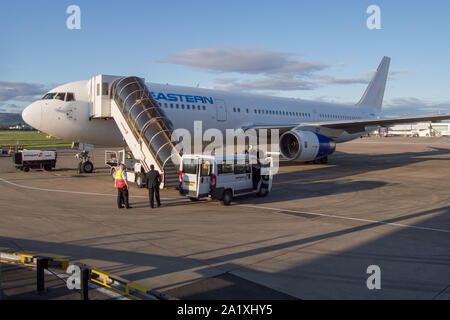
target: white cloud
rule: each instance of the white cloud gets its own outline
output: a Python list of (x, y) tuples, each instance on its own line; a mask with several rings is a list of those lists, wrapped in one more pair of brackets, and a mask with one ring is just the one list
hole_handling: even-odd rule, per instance
[(4, 108), (20, 110), (21, 109), (23, 109), (23, 106), (18, 105), (13, 103), (2, 103), (1, 105), (0, 103), (0, 107)]
[(0, 103), (1, 110), (3, 110), (0, 112), (16, 113), (21, 112), (25, 107), (25, 105), (20, 105), (13, 103)]
[(329, 67), (329, 64), (318, 62), (309, 62), (295, 58), (293, 54), (285, 52), (262, 49), (244, 49), (231, 46), (227, 48), (219, 48), (215, 47), (192, 49), (186, 50), (173, 54), (166, 58), (157, 62), (163, 62), (183, 65), (207, 71), (213, 73), (231, 73), (244, 75), (257, 76), (252, 78), (226, 77), (222, 77), (214, 79), (216, 89), (243, 91), (256, 91), (260, 92), (269, 91), (284, 91), (313, 90), (321, 85), (312, 77), (314, 72), (321, 71)]
[(175, 53), (164, 59), (156, 61), (183, 65), (201, 69), (211, 72), (250, 74), (302, 76), (326, 69), (330, 66), (326, 63), (314, 62), (309, 62), (297, 59), (290, 53), (263, 49), (259, 50), (255, 49), (225, 48), (210, 47), (204, 48), (190, 49)]
[(440, 101), (436, 102), (425, 99), (416, 98), (412, 97), (403, 97), (401, 98), (394, 98), (388, 101), (383, 104), (383, 114), (387, 115), (396, 116), (413, 116), (417, 115), (438, 114), (450, 114), (450, 101)]
[(280, 77), (262, 77), (257, 79), (249, 80), (243, 80), (220, 78), (214, 81), (221, 85), (216, 88), (227, 90), (248, 91), (285, 91), (308, 90), (312, 90), (318, 87), (317, 83), (298, 78)]
[(213, 80), (215, 81), (214, 82), (218, 84), (225, 85), (237, 82), (240, 79), (236, 78), (217, 78)]
[(44, 85), (40, 84), (22, 82), (12, 81), (0, 81), (0, 101), (11, 101), (9, 100), (30, 102), (35, 100), (40, 97), (46, 92), (48, 91)]
[[(293, 53), (263, 49), (239, 48), (232, 44), (227, 47), (214, 47), (190, 49), (175, 53), (156, 62), (172, 63), (203, 70), (211, 73), (236, 74), (244, 75), (248, 77), (222, 77), (214, 79), (217, 89), (248, 91), (269, 91), (273, 92), (305, 90), (311, 90), (330, 85), (340, 85), (367, 84), (375, 71), (369, 71), (358, 77), (339, 77), (317, 74), (332, 66), (328, 63), (307, 61), (297, 58)], [(336, 66), (341, 69), (348, 64), (340, 62)], [(405, 71), (392, 72), (390, 75)]]
[(332, 85), (337, 84), (341, 84), (345, 85), (350, 84), (367, 84), (370, 80), (369, 78), (363, 77), (353, 77), (355, 78), (347, 77), (343, 77), (341, 78), (329, 76), (320, 76), (321, 80), (323, 84), (328, 84)]

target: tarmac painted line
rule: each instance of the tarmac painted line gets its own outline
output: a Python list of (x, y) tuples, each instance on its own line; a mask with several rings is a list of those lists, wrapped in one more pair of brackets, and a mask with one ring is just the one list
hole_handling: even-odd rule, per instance
[(359, 218), (342, 216), (327, 214), (308, 212), (304, 212), (300, 211), (269, 207), (253, 205), (238, 205), (238, 206), (250, 208), (267, 210), (276, 211), (280, 211), (289, 212), (297, 214), (306, 214), (310, 215), (330, 218), (363, 222), (381, 225), (387, 225), (397, 227), (413, 229), (427, 231), (431, 231), (445, 233), (450, 233), (450, 230), (426, 227), (396, 223)]
[[(244, 205), (242, 204), (237, 206), (250, 208), (267, 210), (276, 211), (282, 211), (294, 213), (299, 214), (308, 214), (310, 215), (337, 219), (354, 221), (370, 223), (382, 225), (387, 225), (397, 227), (413, 229), (418, 230), (431, 231), (445, 233), (450, 233), (450, 230), (419, 226), (396, 223), (360, 218), (341, 216), (328, 214), (309, 212), (304, 212), (293, 210), (286, 209), (252, 205)], [(50, 192), (55, 192), (64, 193), (85, 195), (94, 196), (106, 196), (115, 197), (118, 195), (111, 194), (107, 194), (90, 192), (72, 191), (68, 190), (50, 189), (28, 186), (14, 183), (3, 178), (0, 178), (0, 181), (17, 187), (26, 189)], [(130, 196), (130, 198), (142, 198), (147, 199), (147, 196)], [(178, 200), (175, 198), (161, 198), (161, 200)]]
[[(7, 180), (3, 178), (0, 178), (0, 181), (14, 186), (17, 187), (26, 189), (42, 191), (51, 192), (65, 193), (74, 194), (84, 195), (95, 196), (108, 196), (117, 197), (117, 195), (115, 194), (108, 194), (91, 192), (71, 191), (69, 190), (51, 189), (42, 188), (29, 186), (18, 184)], [(128, 197), (133, 198), (141, 198), (148, 199), (148, 196), (143, 196), (131, 195)], [(174, 198), (161, 198), (161, 200), (178, 200), (180, 199)]]

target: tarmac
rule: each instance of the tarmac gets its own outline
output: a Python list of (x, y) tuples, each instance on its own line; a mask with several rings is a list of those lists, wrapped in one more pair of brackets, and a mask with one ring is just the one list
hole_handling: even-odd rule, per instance
[[(238, 198), (228, 207), (214, 201), (192, 202), (180, 196), (176, 190), (161, 191), (162, 208), (150, 208), (146, 189), (130, 188), (131, 209), (117, 209), (114, 185), (104, 161), (104, 148), (95, 149), (93, 157), (97, 170), (92, 174), (76, 174), (75, 150), (59, 150), (57, 168), (49, 173), (35, 169), (27, 173), (15, 170), (9, 157), (0, 157), (0, 251), (29, 253), (67, 258), (75, 262), (81, 262), (140, 284), (183, 299), (450, 299), (450, 179), (450, 138), (379, 138), (371, 137), (338, 145), (328, 164), (308, 164), (281, 161), (279, 174), (274, 177), (273, 191), (265, 198), (252, 197)], [(368, 267), (374, 265), (380, 268), (380, 289), (368, 289)], [(18, 281), (16, 291), (3, 287), (8, 299), (27, 292)]]

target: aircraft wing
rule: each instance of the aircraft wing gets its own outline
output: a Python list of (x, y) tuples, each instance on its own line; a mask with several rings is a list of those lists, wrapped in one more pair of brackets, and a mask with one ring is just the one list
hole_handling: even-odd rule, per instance
[(242, 127), (243, 130), (252, 129), (258, 130), (261, 129), (279, 129), (280, 134), (298, 127), (304, 127), (304, 129), (318, 127), (328, 128), (328, 129), (345, 131), (351, 134), (354, 133), (365, 132), (366, 127), (389, 126), (396, 124), (406, 123), (410, 123), (446, 120), (450, 119), (450, 114), (445, 115), (433, 115), (409, 117), (393, 118), (386, 118), (366, 120), (338, 121), (334, 121), (315, 123), (300, 123), (296, 124), (292, 123), (280, 124), (272, 124), (268, 125), (264, 124), (259, 125), (257, 124), (252, 124)]
[(318, 123), (316, 125), (322, 126), (327, 128), (332, 129), (344, 130), (349, 133), (356, 133), (365, 131), (365, 127), (375, 127), (380, 126), (382, 127), (391, 126), (395, 124), (408, 123), (426, 122), (430, 121), (430, 122), (450, 119), (450, 115), (430, 115), (428, 116), (402, 117), (403, 118), (386, 118), (367, 120), (345, 121)]

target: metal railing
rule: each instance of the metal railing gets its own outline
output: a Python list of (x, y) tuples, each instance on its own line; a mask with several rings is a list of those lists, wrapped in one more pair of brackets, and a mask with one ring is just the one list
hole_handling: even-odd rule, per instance
[[(88, 294), (89, 282), (96, 284), (135, 300), (177, 300), (177, 299), (141, 285), (124, 279), (120, 277), (107, 273), (83, 264), (73, 264), (80, 268), (80, 289), (81, 299), (85, 300), (89, 299)], [(0, 263), (5, 263), (19, 265), (36, 268), (36, 292), (39, 293), (45, 292), (45, 270), (54, 269), (66, 272), (71, 264), (69, 260), (65, 259), (49, 257), (36, 256), (28, 254), (18, 253), (0, 253)], [(0, 278), (0, 291), (1, 289), (1, 276)]]
[(162, 170), (167, 160), (172, 157), (172, 151), (176, 145), (171, 140), (171, 136), (173, 129), (173, 125), (166, 115), (164, 111), (152, 97), (150, 93), (142, 79), (137, 77), (125, 77), (115, 80), (111, 87), (111, 97), (119, 108), (124, 118), (130, 127), (135, 138), (138, 141), (142, 140), (147, 146)]

